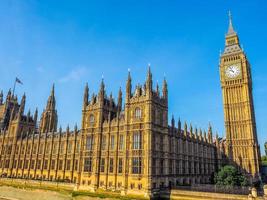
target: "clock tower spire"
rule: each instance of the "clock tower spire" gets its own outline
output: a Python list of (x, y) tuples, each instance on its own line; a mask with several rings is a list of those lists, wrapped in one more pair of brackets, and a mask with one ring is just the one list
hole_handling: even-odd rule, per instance
[(252, 90), (252, 81), (250, 65), (245, 53), (244, 52), (239, 43), (239, 38), (233, 27), (232, 16), (229, 11), (229, 26), (228, 31), (225, 37), (225, 48), (220, 58), (220, 75), (223, 99), (224, 107), (224, 114), (226, 138), (226, 144), (227, 146), (226, 153), (231, 164), (238, 166), (239, 170), (244, 173), (247, 174), (251, 181), (259, 180), (259, 148), (257, 136), (253, 101)]

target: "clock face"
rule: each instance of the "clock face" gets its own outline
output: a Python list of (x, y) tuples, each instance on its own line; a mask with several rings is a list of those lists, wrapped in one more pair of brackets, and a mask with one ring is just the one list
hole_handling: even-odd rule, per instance
[(230, 65), (232, 66), (228, 66), (225, 71), (226, 76), (229, 78), (236, 78), (238, 75), (239, 77), (239, 75), (241, 71), (240, 72), (240, 67), (236, 65)]

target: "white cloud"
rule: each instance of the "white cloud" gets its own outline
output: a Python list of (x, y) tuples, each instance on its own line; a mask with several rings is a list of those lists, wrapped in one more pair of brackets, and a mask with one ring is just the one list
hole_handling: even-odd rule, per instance
[(75, 81), (80, 80), (83, 75), (87, 72), (87, 69), (84, 67), (80, 67), (75, 69), (74, 69), (68, 73), (68, 74), (58, 80), (60, 81), (58, 82), (62, 83), (71, 81)]

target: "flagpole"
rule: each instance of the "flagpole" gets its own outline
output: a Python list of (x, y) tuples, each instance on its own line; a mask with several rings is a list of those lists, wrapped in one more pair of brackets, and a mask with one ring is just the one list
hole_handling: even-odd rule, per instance
[(14, 95), (16, 85), (16, 81), (17, 82), (15, 78), (15, 80), (13, 90), (13, 97)]

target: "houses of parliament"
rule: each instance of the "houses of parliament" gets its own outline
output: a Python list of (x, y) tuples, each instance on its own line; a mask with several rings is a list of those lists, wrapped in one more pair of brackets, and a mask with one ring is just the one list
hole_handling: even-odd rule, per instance
[(168, 119), (168, 89), (167, 80), (163, 80), (162, 89), (157, 85), (153, 87), (152, 73), (149, 67), (144, 84), (136, 86), (133, 91), (130, 71), (128, 75), (124, 100), (121, 89), (118, 90), (117, 101), (112, 95), (107, 96), (103, 79), (97, 95), (89, 95), (89, 89), (87, 83), (84, 90), (82, 113), (81, 130), (75, 126), (72, 131), (68, 126), (64, 132), (58, 125), (58, 116), (56, 106), (56, 94), (54, 84), (48, 98), (46, 106), (38, 121), (38, 111), (25, 113), (26, 96), (22, 95), (20, 102), (15, 94), (9, 91), (4, 99), (3, 91), (0, 96), (0, 177), (62, 182), (64, 181), (76, 184), (78, 189), (82, 190), (97, 191), (98, 189), (119, 191), (123, 194), (141, 194), (152, 196), (163, 188), (183, 185), (202, 184), (211, 183), (215, 172), (225, 164), (233, 164), (252, 181), (260, 179), (260, 153), (257, 138), (252, 92), (252, 81), (250, 65), (246, 55), (240, 45), (238, 36), (233, 27), (230, 16), (228, 31), (225, 38), (225, 49), (221, 54), (219, 68), (223, 100), (226, 137), (222, 138), (214, 135), (210, 124), (206, 130), (193, 128), (191, 124), (183, 123), (179, 120)]

